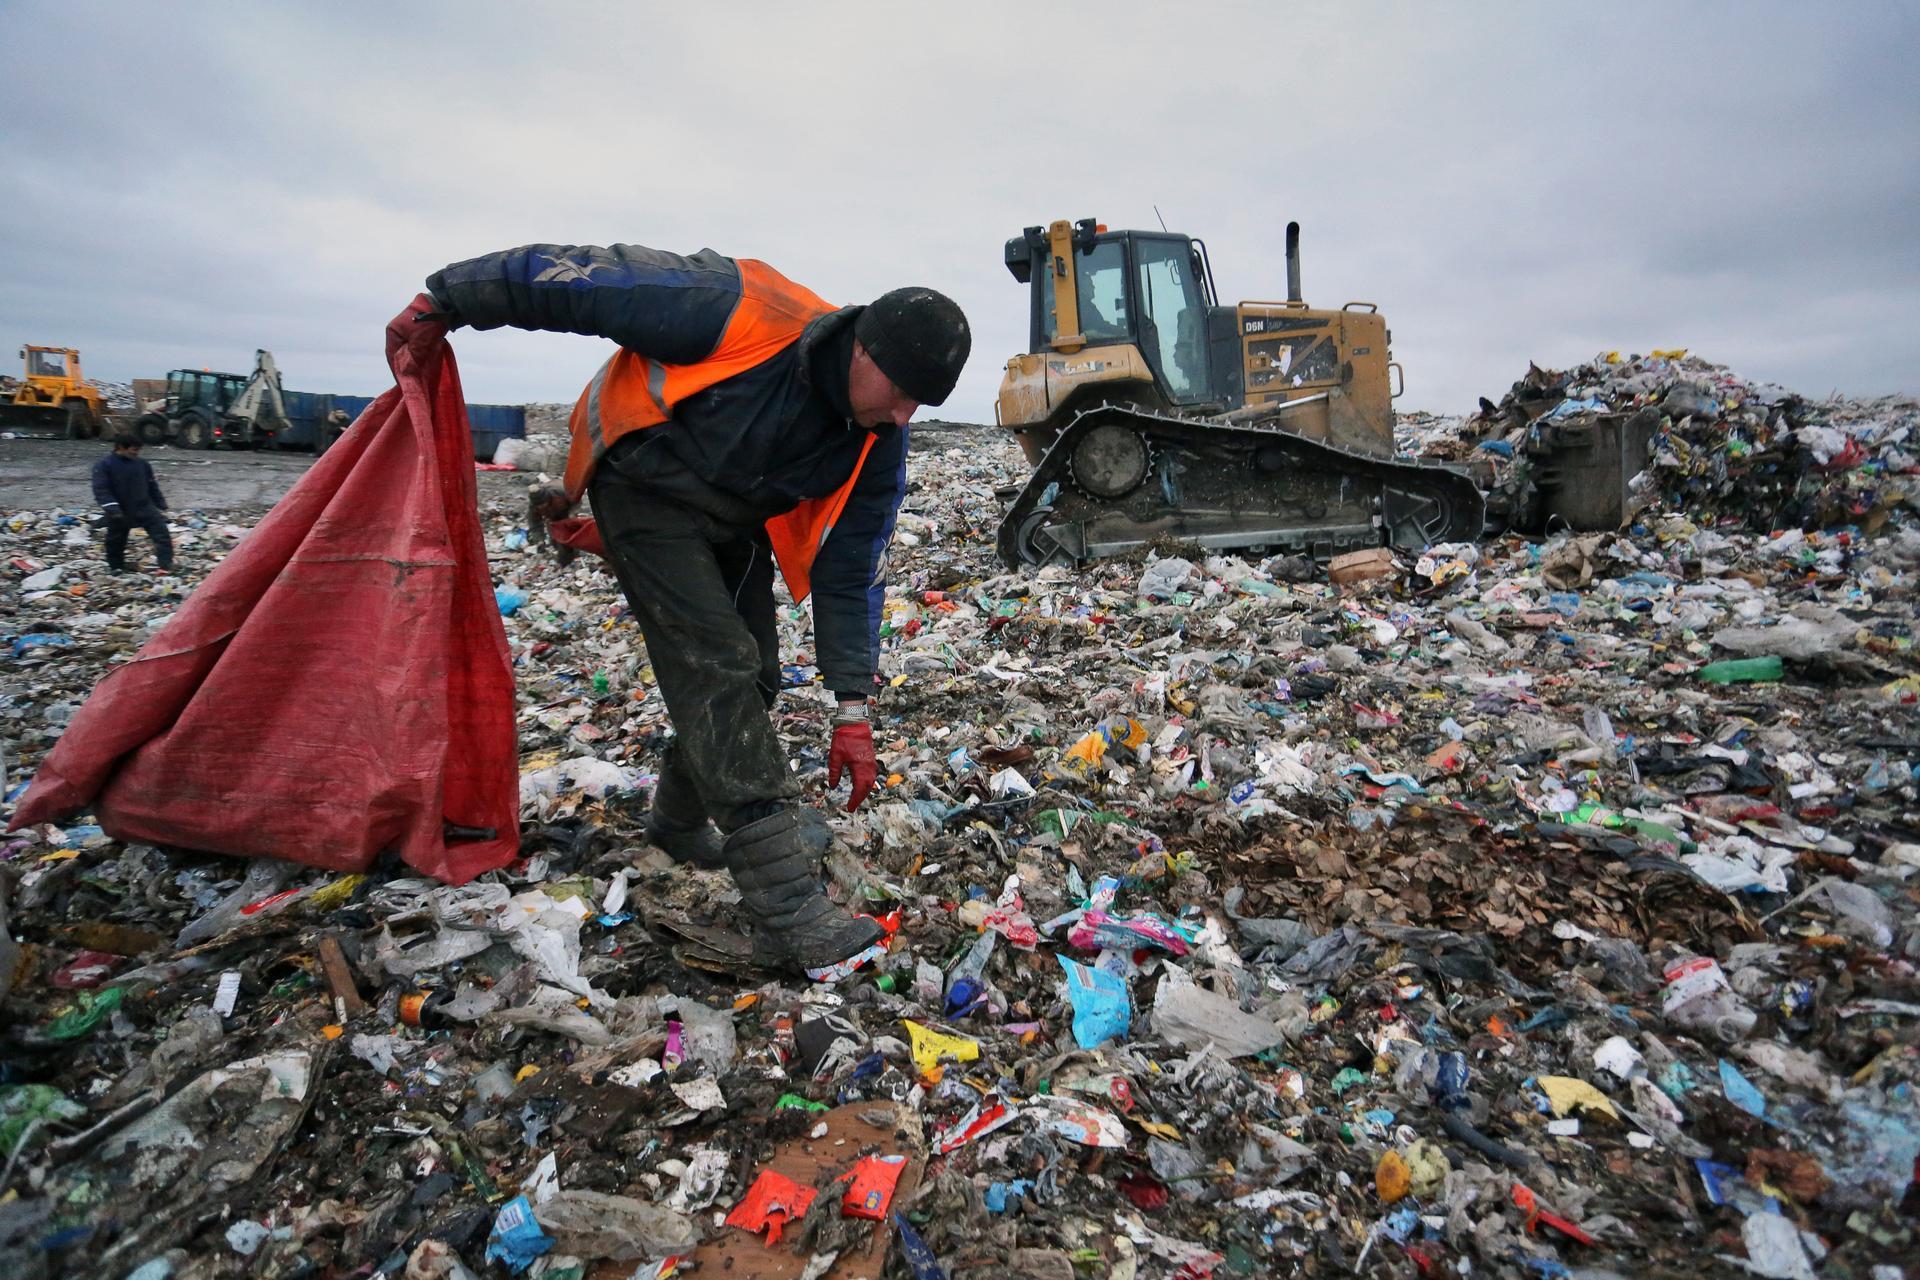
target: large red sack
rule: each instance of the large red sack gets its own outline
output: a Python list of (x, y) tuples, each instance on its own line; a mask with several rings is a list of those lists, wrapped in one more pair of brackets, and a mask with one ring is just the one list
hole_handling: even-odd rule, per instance
[[(470, 433), (455, 362), (442, 325), (414, 317), (433, 308), (424, 294), (388, 328), (388, 357), (398, 385), (375, 401), (190, 596), (168, 624), (129, 662), (104, 678), (41, 766), (10, 827), (60, 820), (89, 806), (112, 837), (358, 871), (389, 848), (419, 870), (456, 885), (511, 861), (518, 853), (518, 769), (513, 678), (503, 625), (494, 600), (477, 509)], [(447, 822), (493, 835), (448, 841)]]

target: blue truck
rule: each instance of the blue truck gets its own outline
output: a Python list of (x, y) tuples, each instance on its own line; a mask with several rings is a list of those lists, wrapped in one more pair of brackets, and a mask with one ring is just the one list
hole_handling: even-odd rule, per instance
[[(374, 397), (328, 393), (284, 392), (287, 426), (275, 432), (270, 446), (277, 449), (324, 451), (373, 402)], [(526, 412), (524, 405), (466, 404), (474, 446), (473, 457), (478, 461), (491, 461), (501, 440), (525, 438)]]
[[(133, 430), (146, 444), (175, 443), (187, 448), (262, 447), (323, 453), (375, 398), (371, 397), (285, 390), (270, 352), (256, 351), (256, 367), (251, 375), (180, 369), (168, 373), (165, 394), (140, 406)], [(525, 436), (525, 407), (516, 405), (468, 404), (476, 461), (490, 461), (501, 440)]]

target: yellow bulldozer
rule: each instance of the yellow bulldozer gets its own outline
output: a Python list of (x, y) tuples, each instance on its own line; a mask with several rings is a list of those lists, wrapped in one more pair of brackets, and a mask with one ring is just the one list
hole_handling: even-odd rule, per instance
[[(1486, 524), (1487, 501), (1475, 479), (1459, 467), (1395, 456), (1393, 399), (1404, 374), (1390, 356), (1388, 325), (1372, 303), (1350, 302), (1337, 310), (1312, 309), (1301, 296), (1298, 223), (1286, 226), (1287, 298), (1221, 305), (1204, 242), (1168, 231), (1113, 230), (1087, 219), (1028, 228), (1005, 244), (1005, 265), (1030, 292), (1029, 350), (1008, 360), (996, 406), (997, 422), (1014, 433), (1034, 472), (1013, 499), (999, 530), (998, 554), (1011, 567), (1114, 556), (1164, 539), (1208, 548), (1304, 554), (1319, 558), (1384, 544), (1407, 549), (1479, 538)], [(1625, 482), (1639, 467), (1617, 447), (1617, 431), (1612, 453), (1589, 442), (1554, 443), (1540, 470), (1564, 489), (1614, 486), (1620, 499), (1598, 516), (1600, 528), (1624, 506)]]
[(18, 434), (73, 439), (98, 437), (106, 423), (106, 400), (99, 390), (83, 378), (77, 349), (27, 345), (18, 352), (25, 366), (23, 379), (0, 378), (0, 429)]

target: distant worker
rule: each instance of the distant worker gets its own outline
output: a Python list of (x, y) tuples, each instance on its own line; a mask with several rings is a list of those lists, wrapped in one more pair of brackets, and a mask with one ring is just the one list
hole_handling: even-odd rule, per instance
[(508, 326), (609, 338), (620, 345), (575, 404), (564, 493), (548, 516), (588, 495), (606, 552), (643, 636), (676, 735), (664, 753), (649, 819), (649, 838), (678, 861), (729, 869), (741, 891), (759, 963), (802, 970), (836, 965), (881, 939), (880, 927), (833, 904), (821, 881), (831, 834), (823, 813), (795, 804), (799, 788), (768, 716), (781, 684), (773, 585), (775, 562), (797, 602), (812, 592), (817, 666), (835, 699), (828, 785), (850, 774), (849, 811), (865, 800), (878, 772), (870, 724), (884, 595), (884, 557), (904, 490), (908, 422), (919, 405), (945, 402), (970, 352), (970, 329), (958, 305), (931, 288), (897, 288), (868, 305), (836, 308), (757, 260), (728, 258), (706, 249), (689, 257), (647, 248), (532, 245), (450, 265), (426, 282), (438, 312), (418, 319), (488, 329)]
[(133, 435), (119, 434), (112, 439), (113, 451), (97, 460), (91, 471), (92, 492), (106, 519), (106, 559), (111, 572), (126, 572), (126, 550), (130, 532), (136, 525), (146, 530), (152, 542), (159, 571), (170, 574), (174, 566), (174, 552), (165, 512), (167, 505), (151, 464), (141, 458), (142, 443)]

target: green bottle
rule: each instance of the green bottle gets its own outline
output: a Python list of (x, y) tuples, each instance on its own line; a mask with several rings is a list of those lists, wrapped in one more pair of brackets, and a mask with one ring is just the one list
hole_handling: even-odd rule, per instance
[(592, 676), (592, 687), (596, 695), (604, 697), (610, 692), (610, 680), (605, 671), (595, 671)]
[(1783, 676), (1782, 659), (1776, 655), (1763, 657), (1727, 660), (1711, 663), (1699, 669), (1696, 675), (1707, 682), (1721, 684), (1780, 681)]

